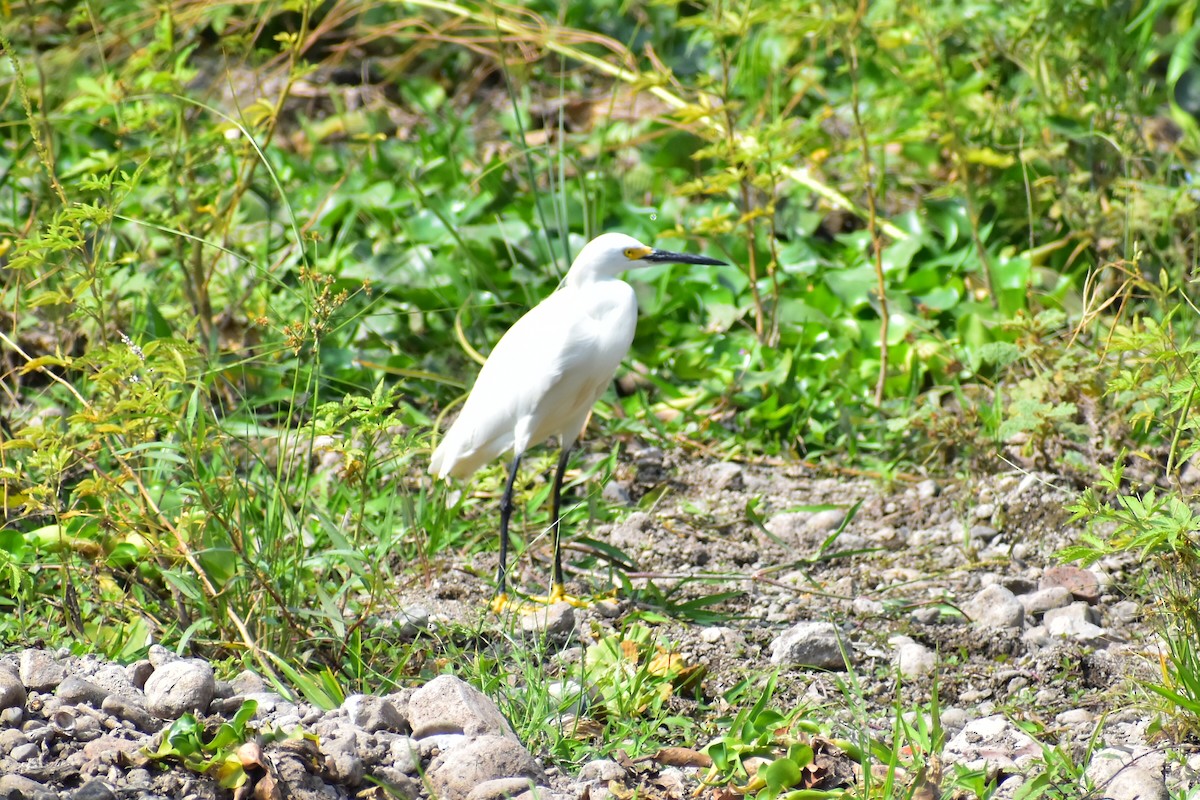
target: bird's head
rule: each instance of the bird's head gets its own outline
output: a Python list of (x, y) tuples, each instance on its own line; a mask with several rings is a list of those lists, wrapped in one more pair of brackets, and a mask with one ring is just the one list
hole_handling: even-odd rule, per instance
[(704, 256), (687, 254), (657, 249), (643, 244), (633, 237), (620, 233), (605, 233), (591, 240), (580, 252), (573, 262), (567, 277), (568, 282), (585, 282), (596, 279), (616, 277), (627, 270), (659, 264), (671, 263), (711, 265), (726, 265), (724, 262)]

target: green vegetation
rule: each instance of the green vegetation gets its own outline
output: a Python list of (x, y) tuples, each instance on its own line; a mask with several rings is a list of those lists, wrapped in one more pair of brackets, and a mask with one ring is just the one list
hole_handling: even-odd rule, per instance
[[(554, 287), (583, 240), (606, 229), (727, 259), (733, 268), (648, 269), (631, 276), (643, 310), (625, 381), (598, 406), (586, 446), (599, 455), (572, 479), (582, 485), (611, 475), (630, 440), (734, 459), (766, 455), (869, 467), (879, 473), (1028, 467), (1062, 471), (1090, 488), (1075, 507), (1096, 533), (1064, 557), (1087, 561), (1122, 552), (1156, 563), (1169, 651), (1162, 685), (1149, 688), (1170, 729), (1200, 731), (1200, 563), (1195, 482), (1179, 480), (1199, 452), (1197, 266), (1198, 41), (1195, 0), (1120, 3), (675, 2), (484, 5), (446, 0), (114, 3), (0, 5), (0, 501), (0, 642), (68, 643), (128, 661), (154, 641), (256, 668), (327, 706), (364, 687), (378, 691), (436, 672), (442, 662), (430, 641), (402, 642), (376, 625), (396, 585), (440, 575), (449, 559), (495, 546), (491, 498), (431, 483), (424, 472), (434, 435), (498, 334)], [(736, 749), (751, 744), (780, 750), (763, 798), (798, 796), (789, 776), (809, 763), (808, 745), (739, 715), (715, 769), (730, 780), (748, 780)], [(636, 658), (634, 695), (613, 679), (602, 705), (667, 714), (664, 677)], [(714, 600), (679, 602), (648, 588), (653, 612), (700, 620)], [(522, 502), (527, 529), (545, 527), (548, 485), (537, 480)], [(230, 753), (194, 737), (170, 755), (209, 761)], [(595, 652), (587, 668), (616, 675), (619, 651)], [(500, 464), (477, 476), (485, 491), (500, 486)], [(595, 491), (587, 501), (593, 519), (612, 515)], [(592, 542), (619, 574), (624, 554)], [(545, 699), (522, 706), (540, 721)], [(940, 735), (912, 728), (896, 739)]]

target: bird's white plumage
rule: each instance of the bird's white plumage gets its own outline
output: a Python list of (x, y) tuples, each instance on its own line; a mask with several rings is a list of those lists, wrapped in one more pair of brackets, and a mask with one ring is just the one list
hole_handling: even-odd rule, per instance
[(591, 409), (612, 379), (632, 341), (637, 319), (637, 302), (632, 288), (617, 277), (625, 270), (645, 265), (638, 260), (651, 249), (624, 234), (605, 234), (593, 240), (580, 252), (561, 287), (518, 320), (499, 341), (487, 359), (460, 414), (433, 455), (430, 471), (440, 478), (468, 476), (484, 464), (507, 452), (520, 453), (555, 434), (568, 449), (579, 435)]

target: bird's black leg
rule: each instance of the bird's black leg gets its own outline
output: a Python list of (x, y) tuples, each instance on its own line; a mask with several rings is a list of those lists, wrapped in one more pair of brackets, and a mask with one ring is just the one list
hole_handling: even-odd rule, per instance
[(560, 516), (562, 486), (571, 448), (567, 447), (562, 450), (557, 466), (552, 489), (552, 522), (553, 544), (553, 561), (552, 586), (550, 592), (551, 598), (560, 597), (565, 594), (560, 542), (561, 514)]
[(513, 499), (513, 493), (515, 481), (518, 472), (522, 454), (518, 453), (514, 457), (510, 465), (510, 470), (500, 505), (501, 519), (499, 564), (497, 578), (497, 597), (492, 606), (498, 611), (502, 610), (507, 601), (506, 582), (506, 567), (509, 538), (509, 523), (514, 506)]

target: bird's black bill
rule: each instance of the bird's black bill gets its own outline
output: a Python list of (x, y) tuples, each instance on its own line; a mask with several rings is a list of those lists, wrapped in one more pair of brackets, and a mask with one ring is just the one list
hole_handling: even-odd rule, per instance
[(673, 263), (703, 265), (726, 266), (726, 262), (700, 255), (695, 255), (655, 249), (645, 256), (641, 260), (656, 263)]

